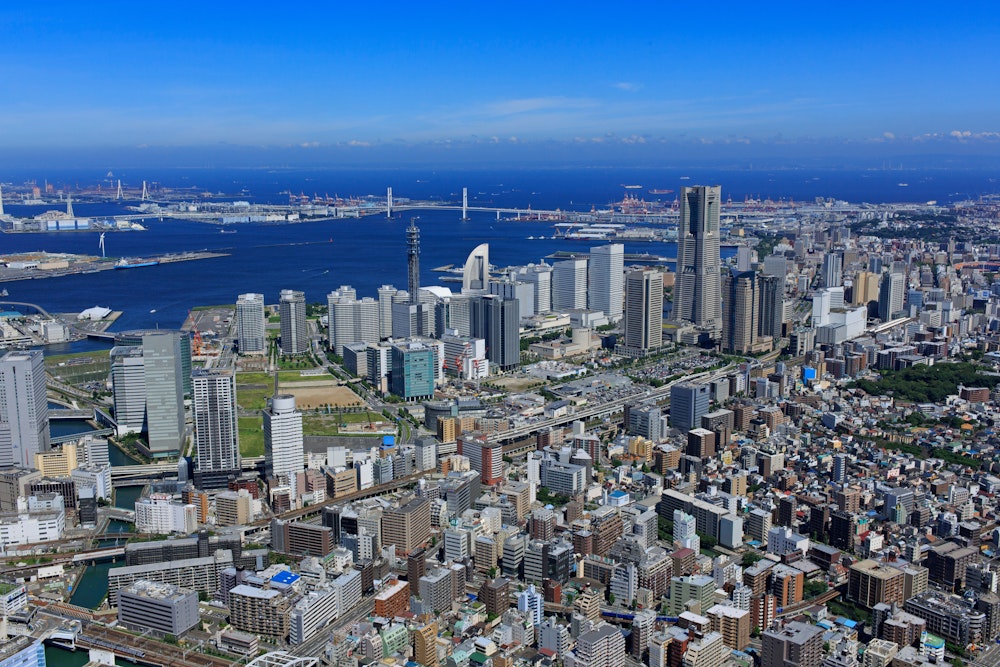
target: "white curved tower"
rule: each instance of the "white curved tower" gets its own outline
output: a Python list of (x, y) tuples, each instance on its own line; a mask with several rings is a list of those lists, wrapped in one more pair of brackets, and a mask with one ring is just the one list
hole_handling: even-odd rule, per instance
[(476, 247), (470, 254), (464, 266), (463, 277), (462, 291), (466, 292), (470, 290), (482, 290), (487, 288), (489, 281), (489, 245), (485, 243)]

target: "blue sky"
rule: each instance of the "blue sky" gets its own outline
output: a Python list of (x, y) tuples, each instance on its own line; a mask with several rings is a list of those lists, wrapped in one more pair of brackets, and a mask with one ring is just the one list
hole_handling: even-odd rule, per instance
[(610, 3), (329, 3), (319, 9), (288, 2), (261, 9), (250, 1), (233, 10), (216, 9), (212, 3), (103, 3), (95, 10), (87, 3), (49, 3), (0, 8), (0, 150), (227, 146), (357, 150), (402, 147), (516, 145), (560, 147), (699, 146), (873, 146), (939, 151), (973, 147), (994, 154), (1000, 141), (1000, 10), (988, 3), (672, 3), (621, 5)]

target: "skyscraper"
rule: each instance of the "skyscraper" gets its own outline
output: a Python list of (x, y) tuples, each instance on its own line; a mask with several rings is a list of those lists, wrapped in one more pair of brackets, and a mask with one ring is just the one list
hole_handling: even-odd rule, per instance
[(295, 476), (304, 469), (303, 420), (302, 413), (296, 409), (295, 395), (277, 394), (268, 400), (268, 404), (263, 413), (265, 472), (266, 478), (276, 478), (293, 485)]
[(642, 352), (662, 347), (663, 276), (661, 272), (650, 269), (643, 269), (629, 272), (626, 279), (625, 342), (626, 349)]
[(589, 308), (593, 310), (600, 310), (613, 322), (621, 319), (623, 310), (624, 254), (624, 247), (621, 243), (590, 248), (589, 275)]
[(177, 332), (166, 332), (143, 336), (143, 354), (145, 370), (148, 437), (149, 449), (155, 452), (177, 451), (185, 439), (184, 382), (182, 343), (187, 337)]
[(670, 425), (685, 432), (699, 426), (701, 417), (709, 412), (711, 396), (709, 384), (688, 383), (675, 384), (671, 389), (670, 398)]
[(904, 285), (904, 276), (899, 273), (888, 273), (883, 275), (880, 287), (878, 302), (878, 317), (883, 321), (890, 321), (903, 307)]
[(238, 296), (236, 307), (237, 343), (240, 354), (259, 354), (266, 352), (265, 315), (265, 306), (263, 294), (247, 293)]
[(281, 353), (287, 355), (293, 355), (305, 353), (309, 350), (309, 335), (306, 322), (306, 305), (304, 293), (296, 290), (282, 290), (280, 294), (279, 305), (281, 340)]
[(358, 342), (369, 343), (377, 343), (380, 338), (380, 303), (369, 297), (358, 300), (350, 295), (346, 295), (339, 291), (333, 291), (327, 297), (328, 315), (329, 344), (338, 356), (343, 356), (343, 346)]
[(587, 308), (588, 268), (588, 259), (579, 258), (556, 262), (553, 266), (551, 282), (552, 290), (552, 298), (551, 309), (557, 311), (562, 311)]
[(722, 347), (723, 351), (746, 355), (752, 351), (757, 339), (759, 298), (757, 276), (751, 271), (741, 273), (734, 270), (726, 270), (723, 279), (723, 310)]
[(397, 293), (397, 289), (390, 285), (382, 285), (378, 290), (379, 318), (379, 326), (380, 338), (388, 338), (392, 336), (392, 309), (393, 299)]
[(217, 488), (226, 486), (229, 476), (238, 476), (241, 472), (238, 430), (235, 379), (234, 370), (216, 368), (212, 369), (197, 369), (192, 373), (193, 389), (193, 412), (195, 431), (195, 443), (197, 456), (196, 483), (202, 488)]
[(516, 367), (520, 361), (520, 344), (519, 331), (520, 323), (519, 302), (514, 299), (506, 299), (493, 295), (483, 295), (470, 300), (470, 327), (472, 336), (485, 339), (487, 358), (502, 370), (509, 370)]
[(489, 245), (485, 243), (479, 245), (470, 253), (464, 266), (462, 288), (462, 292), (476, 291), (486, 289), (489, 282)]
[(534, 312), (537, 314), (549, 312), (552, 308), (552, 267), (543, 262), (537, 265), (530, 264), (520, 270), (518, 274), (518, 279), (532, 284), (534, 288)]
[(839, 253), (829, 252), (824, 255), (822, 266), (823, 287), (828, 288), (841, 287), (843, 284), (842, 265), (843, 261), (843, 255)]
[(677, 270), (673, 315), (674, 319), (688, 321), (717, 335), (721, 333), (722, 325), (721, 302), (720, 210), (721, 198), (721, 186), (694, 186), (682, 188), (680, 199), (680, 223), (678, 247)]
[(0, 465), (34, 467), (35, 454), (47, 452), (50, 448), (44, 357), (41, 350), (7, 352), (0, 360)]
[(784, 318), (784, 277), (762, 275), (758, 277), (759, 296), (758, 336), (781, 337)]

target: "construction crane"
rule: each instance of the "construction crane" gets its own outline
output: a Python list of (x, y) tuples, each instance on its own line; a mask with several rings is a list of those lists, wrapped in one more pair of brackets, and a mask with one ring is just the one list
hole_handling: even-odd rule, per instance
[(203, 340), (201, 335), (197, 328), (195, 319), (192, 311), (189, 310), (188, 316), (191, 322), (192, 340), (192, 356), (202, 356), (203, 352)]

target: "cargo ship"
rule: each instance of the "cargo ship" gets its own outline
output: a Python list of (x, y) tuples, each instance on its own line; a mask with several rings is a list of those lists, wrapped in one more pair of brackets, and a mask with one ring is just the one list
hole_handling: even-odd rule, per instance
[(157, 260), (151, 260), (135, 259), (123, 258), (114, 264), (114, 269), (127, 269), (145, 267), (158, 265), (160, 262)]

